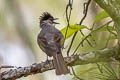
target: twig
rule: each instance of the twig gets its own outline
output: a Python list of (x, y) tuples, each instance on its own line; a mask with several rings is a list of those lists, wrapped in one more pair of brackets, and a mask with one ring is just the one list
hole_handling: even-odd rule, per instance
[[(90, 36), (91, 36), (91, 34), (95, 31), (90, 32), (81, 42), (80, 42), (75, 50), (72, 55), (74, 55), (82, 43)], [(100, 28), (105, 26), (106, 25), (110, 24), (112, 21), (112, 20), (108, 22), (100, 27)]]
[[(117, 34), (113, 32), (108, 28), (110, 26), (107, 26), (108, 31), (115, 36), (117, 36)], [(113, 24), (113, 29), (112, 30), (116, 29), (115, 28), (115, 26)]]
[[(83, 13), (84, 15), (79, 24), (80, 26), (82, 24), (85, 19), (87, 15), (89, 5), (91, 1), (92, 0), (90, 0), (86, 3), (84, 3), (84, 9)], [(92, 45), (86, 37), (86, 40), (91, 47), (94, 47)], [(80, 30), (81, 34), (84, 36), (85, 36), (83, 32)], [(83, 42), (82, 45), (83, 47)]]
[(103, 73), (102, 66), (97, 63), (95, 64), (97, 65), (99, 71), (101, 72), (99, 73)]
[[(111, 34), (115, 35), (116, 37), (117, 35), (114, 34), (116, 33), (112, 32), (109, 28), (109, 25), (110, 23), (107, 24), (107, 29), (109, 32), (110, 33), (106, 43), (105, 48), (107, 47), (109, 42), (109, 38), (111, 37)], [(112, 29), (113, 31), (114, 27), (114, 25)]]
[[(65, 32), (65, 38), (66, 40), (66, 37), (69, 25), (70, 25), (70, 21), (71, 15), (72, 10), (73, 0), (72, 1), (71, 3), (71, 0), (69, 0), (69, 1), (66, 7), (66, 16), (67, 24), (67, 28)], [(68, 9), (70, 8), (69, 15), (68, 13)], [(64, 41), (65, 44), (65, 40)]]
[(86, 9), (82, 12), (84, 12), (84, 15), (79, 24), (80, 26), (82, 24), (87, 15), (89, 5), (91, 1), (92, 0), (88, 0), (88, 2), (83, 4), (86, 5)]
[(71, 67), (72, 69), (73, 75), (79, 80), (84, 80), (82, 79), (76, 75), (75, 71), (74, 71), (73, 67)]
[[(82, 24), (87, 15), (89, 5), (91, 1), (92, 0), (89, 0), (87, 3), (85, 11), (82, 12), (86, 12), (81, 20), (79, 24), (80, 26)], [(67, 55), (69, 55), (70, 50), (72, 46), (74, 40), (77, 34), (77, 32), (75, 32), (73, 36), (69, 47), (67, 51)], [(84, 36), (84, 35), (80, 29), (81, 34)], [(88, 40), (87, 39), (87, 41), (88, 41)]]
[(80, 42), (75, 50), (72, 55), (75, 55), (76, 52), (82, 43), (90, 36), (92, 32), (90, 33)]

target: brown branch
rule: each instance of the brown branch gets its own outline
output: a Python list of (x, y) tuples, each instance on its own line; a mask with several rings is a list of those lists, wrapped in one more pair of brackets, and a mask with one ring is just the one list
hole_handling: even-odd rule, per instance
[[(49, 60), (49, 64), (48, 62), (42, 62), (37, 64), (37, 63), (32, 64), (31, 66), (25, 67), (19, 67), (15, 69), (11, 69), (8, 71), (7, 71), (0, 73), (0, 80), (13, 80), (17, 79), (21, 77), (25, 77), (29, 75), (40, 73), (50, 70), (54, 69), (53, 62), (52, 60)], [(74, 60), (74, 57), (67, 57), (66, 56), (65, 61), (67, 61), (67, 65), (68, 64), (73, 61), (71, 60)]]
[[(120, 59), (119, 57), (120, 55), (119, 53), (120, 49), (116, 47), (112, 48), (108, 49), (108, 48), (102, 50), (94, 51), (84, 54), (80, 55), (76, 55), (68, 57), (65, 57), (64, 59), (66, 62), (68, 66), (73, 66), (86, 64), (93, 63), (101, 62), (112, 61), (113, 58)], [(49, 59), (49, 63), (47, 62), (42, 62), (37, 64), (37, 63), (30, 65), (32, 66), (25, 67), (21, 67), (14, 69), (13, 69), (0, 73), (0, 80), (13, 80), (17, 79), (21, 77), (25, 77), (29, 75), (40, 73), (42, 73), (46, 71), (54, 69), (53, 63), (52, 62), (54, 61), (50, 60)]]
[(0, 70), (4, 68), (14, 68), (14, 66), (10, 66), (6, 65), (7, 66), (2, 66), (1, 65)]

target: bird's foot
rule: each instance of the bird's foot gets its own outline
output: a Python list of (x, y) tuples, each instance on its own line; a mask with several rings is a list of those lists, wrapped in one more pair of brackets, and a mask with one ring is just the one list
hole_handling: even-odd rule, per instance
[(47, 64), (51, 63), (50, 62), (48, 59), (44, 62)]

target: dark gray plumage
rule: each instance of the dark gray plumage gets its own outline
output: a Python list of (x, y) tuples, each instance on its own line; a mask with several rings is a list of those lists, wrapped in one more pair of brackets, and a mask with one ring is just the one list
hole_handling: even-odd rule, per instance
[(53, 21), (56, 19), (52, 17), (54, 16), (52, 16), (48, 13), (46, 11), (40, 18), (40, 28), (42, 29), (38, 36), (37, 40), (38, 44), (43, 51), (50, 57), (54, 56), (53, 57), (53, 63), (56, 69), (56, 74), (59, 75), (64, 74), (68, 74), (69, 72), (69, 71), (62, 55), (61, 48), (63, 47), (64, 39), (63, 35), (62, 34), (59, 30), (56, 29), (54, 25), (57, 23)]

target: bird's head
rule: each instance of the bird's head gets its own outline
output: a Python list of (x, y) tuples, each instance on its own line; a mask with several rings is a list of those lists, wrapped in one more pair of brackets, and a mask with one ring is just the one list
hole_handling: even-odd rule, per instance
[(45, 12), (41, 15), (43, 16), (40, 16), (39, 20), (40, 18), (40, 24), (42, 24), (44, 22), (48, 22), (52, 24), (60, 24), (56, 22), (53, 21), (58, 19), (59, 18), (54, 18), (50, 13), (46, 12)]

